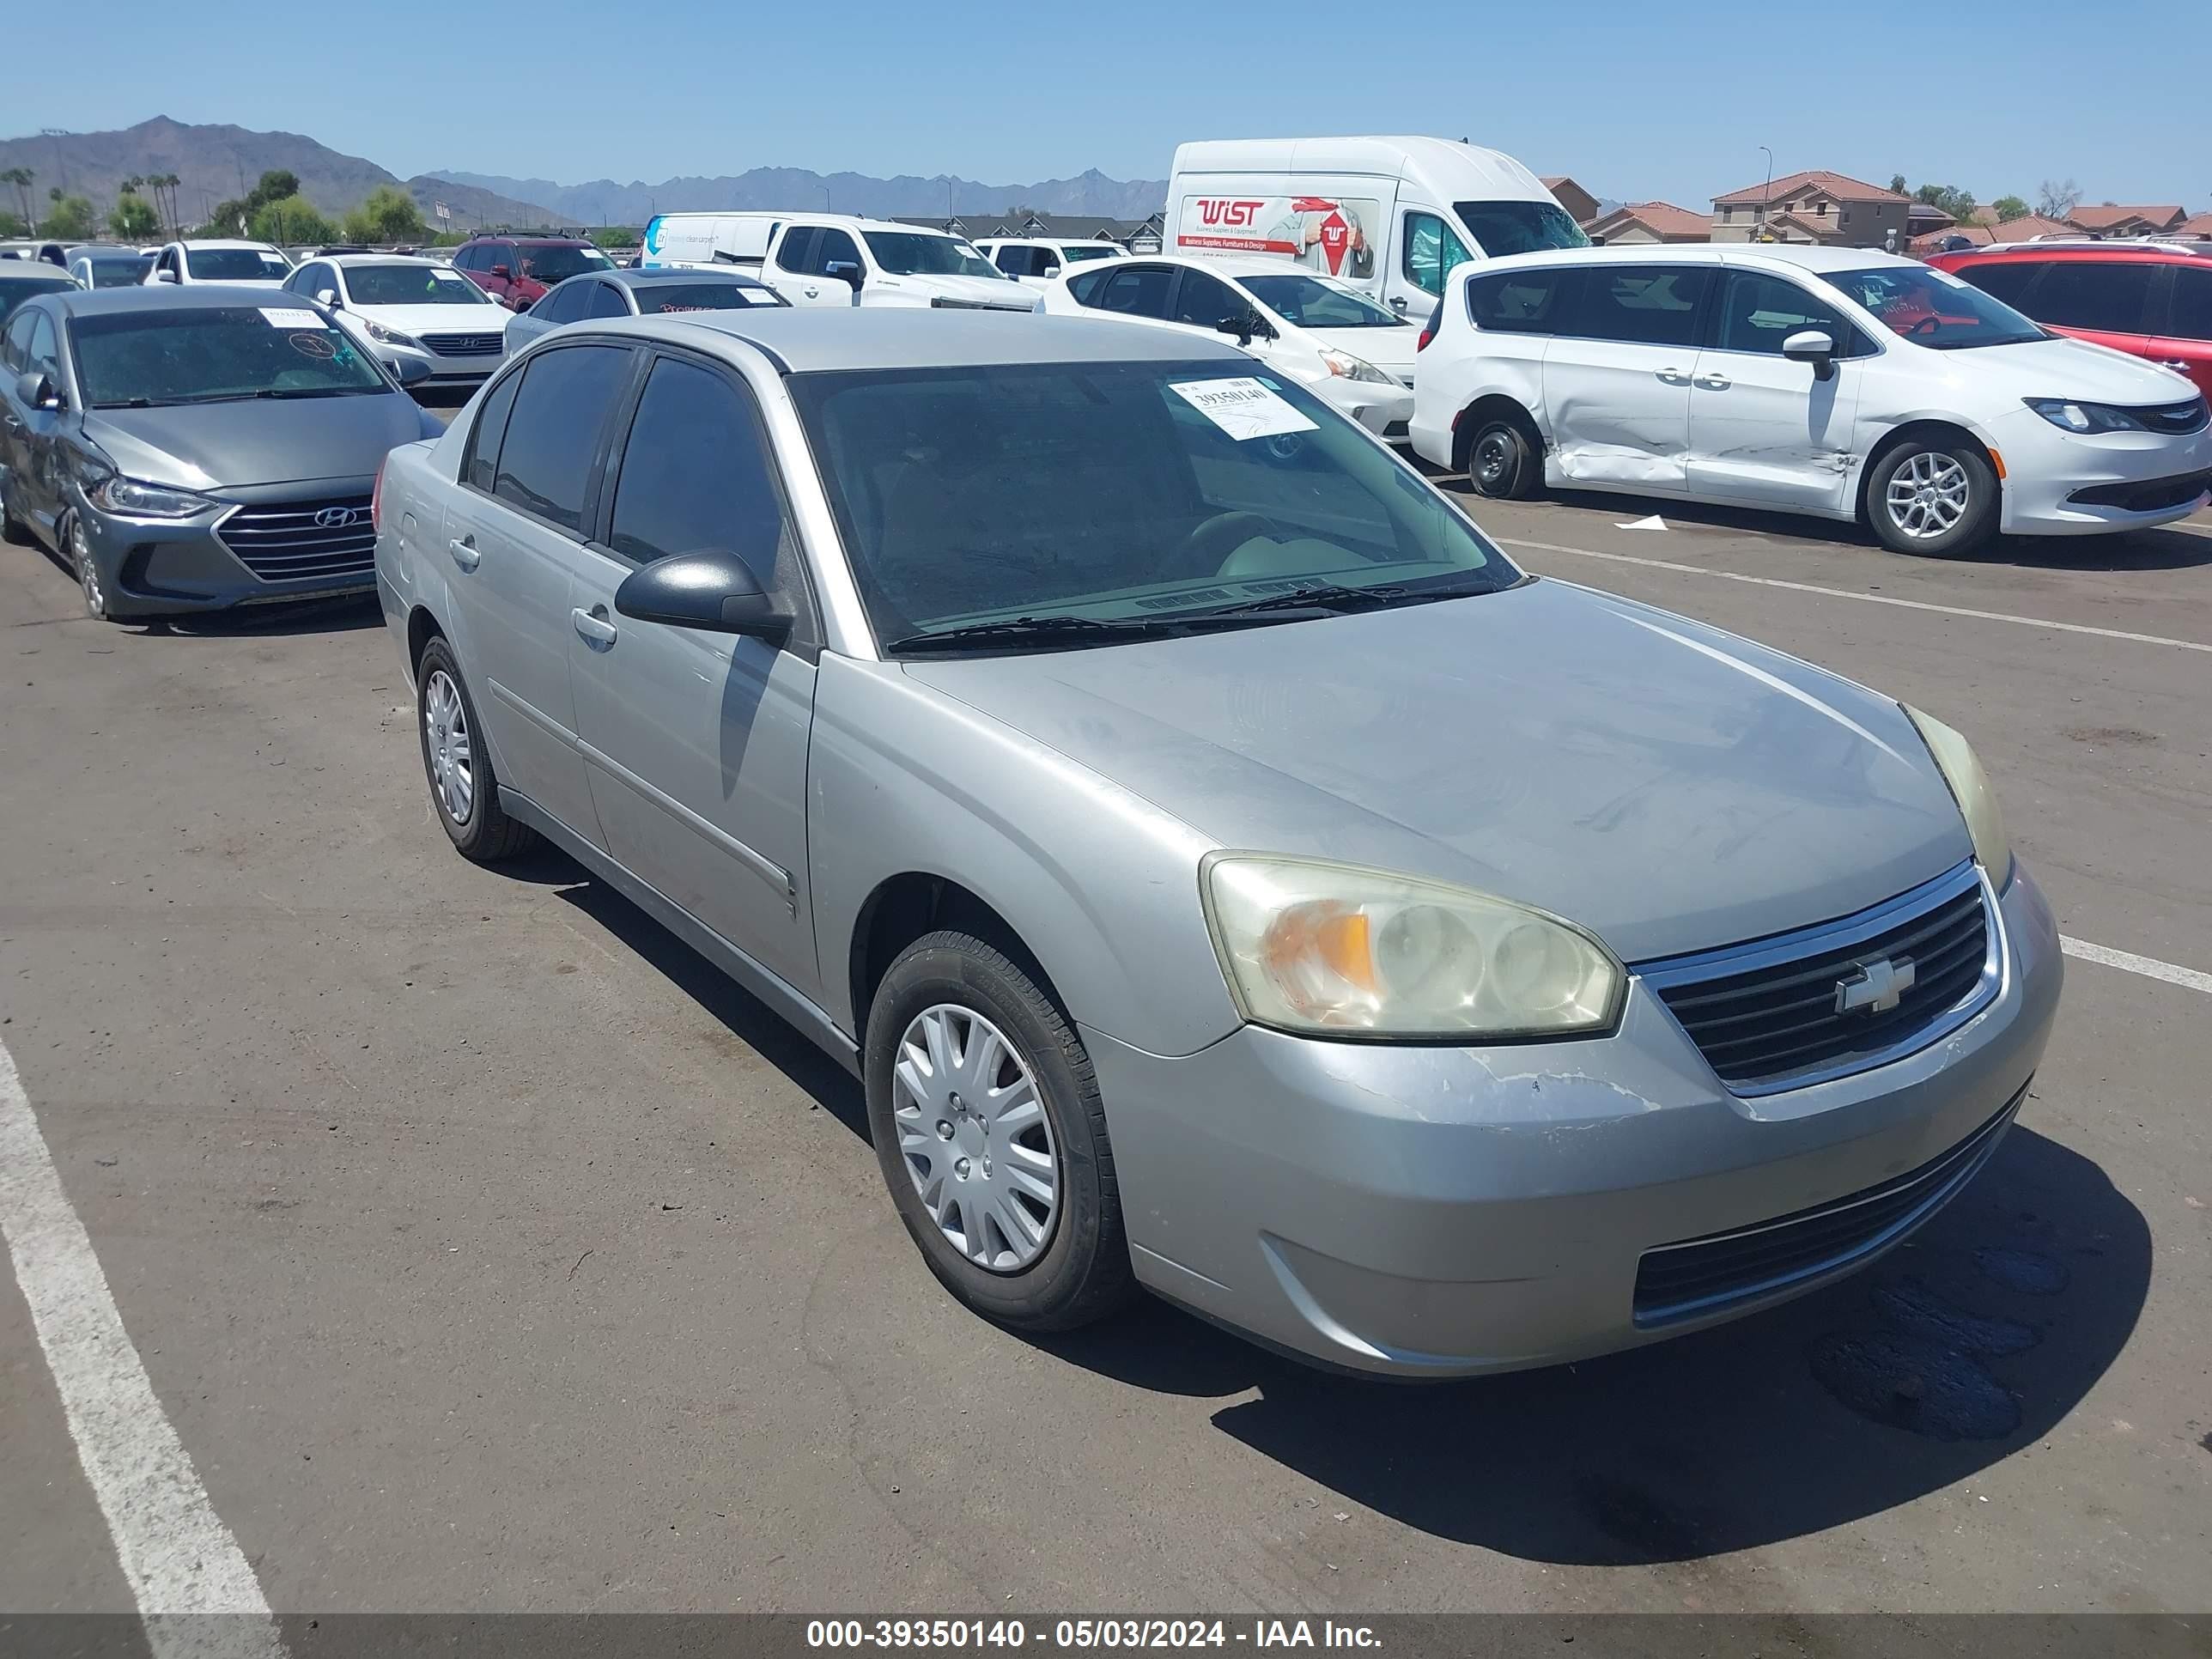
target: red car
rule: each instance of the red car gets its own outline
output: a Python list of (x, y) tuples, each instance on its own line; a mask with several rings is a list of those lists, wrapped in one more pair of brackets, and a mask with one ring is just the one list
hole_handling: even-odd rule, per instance
[(2184, 373), (2212, 398), (2212, 244), (2133, 240), (2019, 242), (1934, 255), (1927, 263), (1957, 275), (2053, 331), (2157, 362)]
[(571, 275), (615, 269), (612, 260), (591, 242), (579, 238), (513, 236), (478, 236), (455, 250), (453, 266), (511, 310), (526, 310), (552, 286)]

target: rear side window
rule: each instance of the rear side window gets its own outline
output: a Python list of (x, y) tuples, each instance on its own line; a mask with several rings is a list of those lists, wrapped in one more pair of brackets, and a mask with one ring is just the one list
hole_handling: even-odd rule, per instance
[(1522, 270), (1471, 278), (1467, 285), (1469, 314), (1479, 327), (1490, 331), (1543, 333), (1557, 331), (1562, 319), (1570, 314), (1576, 272), (1569, 267), (1549, 270)]
[(493, 489), (501, 446), (522, 374), (514, 373), (505, 379), (487, 398), (471, 436), (469, 450), (464, 467), (464, 479), (470, 486), (489, 495)]
[(1586, 270), (1573, 307), (1571, 322), (1562, 322), (1558, 331), (1596, 339), (1663, 346), (1690, 346), (1696, 343), (1698, 307), (1711, 280), (1712, 266), (1593, 267)]
[(2148, 263), (2119, 264), (2089, 260), (2056, 261), (2033, 295), (2034, 320), (2058, 326), (2109, 332), (2130, 333), (2145, 331), (2151, 278), (2158, 267)]
[(1071, 278), (1066, 284), (1069, 294), (1080, 304), (1093, 307), (1101, 305), (1103, 288), (1114, 272), (1107, 270), (1099, 270), (1084, 273)]
[(1954, 274), (2027, 314), (2034, 315), (2022, 302), (2033, 279), (2050, 268), (2050, 261), (2002, 259), (1966, 265), (1954, 270)]
[(628, 375), (630, 353), (614, 347), (579, 347), (549, 351), (535, 358), (526, 369), (508, 420), (500, 453), (494, 494), (519, 509), (568, 531), (580, 531), (586, 489), (605, 418)]
[(1110, 270), (1096, 301), (1089, 301), (1103, 310), (1125, 314), (1164, 319), (1167, 313), (1168, 295), (1173, 272), (1168, 268), (1148, 266)]
[(2212, 267), (2183, 266), (2174, 269), (2171, 305), (2171, 321), (2166, 331), (2172, 337), (2212, 342)]
[(623, 293), (616, 284), (599, 281), (591, 285), (587, 307), (584, 313), (586, 317), (594, 319), (619, 318), (631, 314)]

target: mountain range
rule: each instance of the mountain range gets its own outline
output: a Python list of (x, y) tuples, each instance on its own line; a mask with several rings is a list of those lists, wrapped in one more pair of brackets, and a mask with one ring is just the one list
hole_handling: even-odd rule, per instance
[[(404, 179), (363, 158), (337, 151), (305, 135), (222, 125), (191, 125), (159, 116), (124, 130), (0, 138), (0, 171), (22, 166), (36, 175), (31, 194), (35, 205), (55, 186), (108, 209), (125, 178), (175, 173), (180, 209), (189, 217), (204, 214), (216, 202), (241, 197), (267, 169), (286, 169), (299, 176), (301, 193), (326, 216), (343, 215), (380, 185), (397, 185), (410, 195), (428, 219), (440, 201), (449, 206), (453, 227), (641, 224), (653, 210), (830, 208), (838, 212), (877, 216), (1000, 212), (1016, 206), (1071, 215), (1139, 219), (1163, 204), (1165, 180), (1116, 180), (1097, 172), (1031, 184), (991, 185), (947, 176), (877, 178), (848, 171), (826, 175), (805, 169), (763, 167), (731, 175), (677, 177), (656, 185), (602, 179), (575, 185), (454, 170)], [(0, 206), (14, 206), (13, 192), (0, 190)]]

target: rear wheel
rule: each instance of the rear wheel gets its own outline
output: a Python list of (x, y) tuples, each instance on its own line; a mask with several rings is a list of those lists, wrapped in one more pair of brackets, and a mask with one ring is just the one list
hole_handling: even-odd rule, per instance
[(489, 864), (517, 855), (537, 843), (536, 832), (507, 815), (499, 803), (497, 777), (482, 741), (475, 709), (449, 646), (442, 638), (433, 638), (425, 647), (417, 665), (418, 729), (434, 810), (457, 850), (473, 861)]
[(1936, 556), (1954, 556), (1972, 550), (1991, 538), (1998, 517), (1998, 480), (1981, 450), (1962, 441), (1933, 437), (1905, 440), (1877, 463), (1868, 489), (1867, 509), (1875, 534), (1892, 550)]
[(1525, 424), (1503, 414), (1483, 417), (1468, 447), (1467, 471), (1472, 485), (1481, 495), (1494, 499), (1525, 499), (1534, 494), (1542, 472), (1535, 446)]

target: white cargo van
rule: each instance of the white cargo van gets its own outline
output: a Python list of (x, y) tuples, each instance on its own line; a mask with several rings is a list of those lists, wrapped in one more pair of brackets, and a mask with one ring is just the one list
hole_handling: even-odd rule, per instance
[(678, 212), (654, 216), (646, 225), (639, 264), (643, 269), (732, 264), (750, 275), (757, 275), (776, 227), (789, 215), (772, 212), (738, 211), (734, 212)]
[(1587, 237), (1533, 173), (1508, 155), (1458, 142), (1423, 137), (1349, 137), (1324, 138), (1204, 141), (1178, 146), (1170, 184), (1163, 253), (1200, 257), (1277, 255), (1360, 285), (1402, 315), (1425, 319), (1442, 294), (1446, 273), (1466, 259), (1589, 246)]

